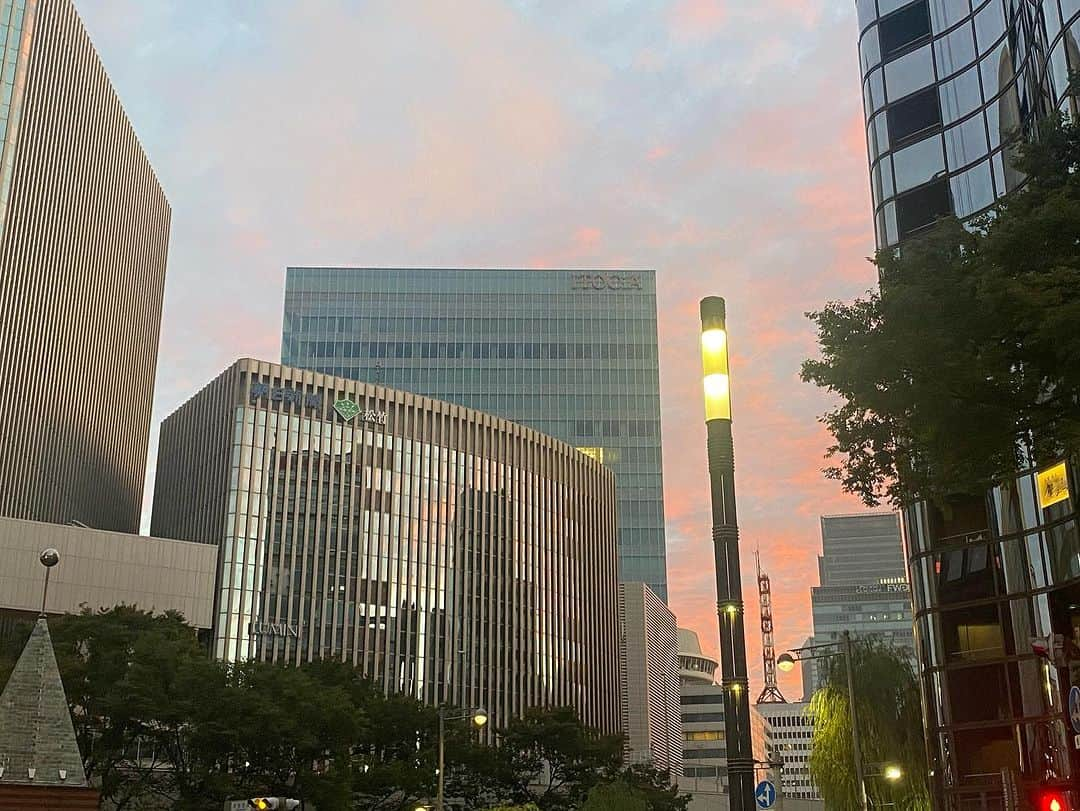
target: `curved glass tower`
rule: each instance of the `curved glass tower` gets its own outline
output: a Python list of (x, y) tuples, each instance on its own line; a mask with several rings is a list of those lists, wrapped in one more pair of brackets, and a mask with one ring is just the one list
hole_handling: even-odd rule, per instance
[[(904, 514), (924, 696), (931, 775), (937, 809), (963, 810), (1051, 808), (1039, 799), (1060, 791), (1059, 807), (1077, 809), (1080, 798), (1076, 788), (1080, 767), (1073, 693), (1080, 691), (1080, 534), (1076, 502), (1078, 466), (1072, 461), (1033, 469), (994, 489), (985, 500), (957, 501), (944, 510), (925, 503), (909, 507)], [(1047, 481), (1054, 482), (1055, 492), (1047, 496)]]
[[(924, 503), (910, 505), (902, 514), (911, 583), (935, 811), (989, 811), (993, 809), (1077, 809), (1080, 805), (1080, 559), (1077, 459), (1041, 461), (981, 498), (957, 500), (943, 508)], [(976, 215), (1019, 186), (1023, 179), (1009, 164), (1018, 138), (1031, 134), (1040, 118), (1059, 109), (1076, 118), (1076, 99), (1068, 94), (1069, 75), (1080, 71), (1080, 0), (856, 0), (860, 30), (859, 49), (878, 248), (893, 246), (931, 226), (938, 217), (953, 214), (963, 219)]]
[(890, 246), (932, 224), (938, 217), (951, 214), (964, 218), (980, 213), (1022, 180), (1010, 166), (1011, 135), (1027, 131), (1038, 117), (1056, 108), (1075, 113), (1075, 100), (1067, 95), (1069, 74), (1080, 70), (1080, 0), (856, 0), (860, 32), (859, 50), (877, 242), (879, 247)]

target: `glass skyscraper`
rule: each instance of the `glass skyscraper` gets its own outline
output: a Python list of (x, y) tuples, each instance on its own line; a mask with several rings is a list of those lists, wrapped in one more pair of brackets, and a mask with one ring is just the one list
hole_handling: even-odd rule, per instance
[[(1080, 516), (1076, 503), (1080, 466), (1072, 459), (1038, 459), (982, 496), (952, 498), (945, 504), (918, 502), (905, 506), (902, 518), (914, 608), (915, 634), (923, 699), (934, 811), (997, 811), (1010, 808), (1080, 808), (1080, 603)], [(941, 216), (973, 217), (1023, 185), (1023, 176), (1010, 164), (1021, 137), (1032, 135), (1041, 119), (1057, 110), (1077, 118), (1077, 98), (1069, 80), (1080, 68), (1080, 0), (856, 0), (865, 112), (878, 248), (897, 245), (929, 228)]]
[(860, 60), (878, 247), (890, 246), (932, 225), (938, 217), (953, 214), (961, 218), (977, 215), (1022, 183), (1023, 177), (1010, 165), (1017, 132), (1030, 131), (1037, 118), (1056, 109), (1076, 116), (1076, 100), (1069, 92), (1069, 76), (1080, 69), (1080, 0), (857, 0)]
[(911, 602), (898, 515), (894, 513), (863, 513), (821, 517), (822, 553), (818, 558), (820, 585), (812, 588), (811, 599), (815, 643), (837, 642), (845, 629), (857, 637), (874, 636), (914, 656)]
[(287, 270), (281, 359), (284, 364), (375, 383), (449, 401), (513, 420), (562, 440), (609, 466), (616, 473), (621, 581), (644, 582), (666, 602), (667, 588), (663, 506), (655, 274), (651, 271), (620, 271), (316, 268), (291, 267)]

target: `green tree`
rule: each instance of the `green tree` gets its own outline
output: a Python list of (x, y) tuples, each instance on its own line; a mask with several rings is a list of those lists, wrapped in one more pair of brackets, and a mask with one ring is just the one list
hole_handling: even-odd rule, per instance
[(194, 629), (175, 613), (157, 615), (122, 605), (113, 609), (59, 617), (50, 622), (58, 663), (70, 703), (87, 774), (113, 809), (161, 808), (196, 809), (220, 805), (225, 799), (265, 793), (287, 793), (326, 807), (347, 807), (352, 790), (352, 746), (363, 737), (363, 714), (353, 701), (347, 684), (322, 679), (329, 669), (310, 671), (254, 662), (231, 666), (212, 660), (198, 641)]
[(352, 748), (362, 737), (362, 713), (352, 702), (347, 690), (341, 686), (321, 682), (303, 669), (259, 662), (248, 662), (231, 668), (230, 687), (222, 696), (230, 702), (235, 745), (231, 755), (231, 765), (245, 796), (256, 794), (288, 795), (323, 808), (345, 808), (351, 800), (353, 779)]
[(651, 807), (641, 793), (623, 781), (619, 780), (613, 782), (597, 785), (590, 791), (586, 800), (580, 807), (580, 811), (650, 811)]
[(672, 784), (670, 773), (643, 764), (634, 764), (624, 769), (619, 779), (628, 785), (645, 800), (650, 811), (686, 811), (691, 799), (690, 795), (680, 795), (676, 786)]
[[(522, 719), (514, 719), (503, 732), (501, 746), (511, 758), (509, 769), (513, 777), (510, 800), (517, 802), (534, 801), (544, 811), (561, 811), (578, 808), (595, 786), (617, 773), (621, 762), (622, 738), (615, 736), (605, 736), (585, 727), (571, 707), (529, 710)], [(533, 797), (529, 786), (539, 777), (543, 788)]]
[(371, 696), (364, 706), (370, 722), (367, 733), (355, 748), (354, 791), (358, 807), (370, 808), (374, 811), (395, 811), (414, 808), (417, 801), (434, 796), (437, 755), (437, 712), (408, 696), (394, 695), (384, 698), (380, 694)]
[[(906, 652), (872, 638), (853, 643), (852, 671), (863, 763), (867, 774), (878, 773), (885, 764), (899, 765), (903, 773), (902, 780), (893, 786), (879, 777), (867, 777), (867, 792), (874, 806), (895, 802), (897, 808), (909, 811), (923, 811), (930, 808), (927, 762), (923, 735), (919, 689)], [(859, 793), (854, 768), (851, 717), (845, 664), (842, 657), (835, 657), (829, 661), (826, 681), (813, 697), (808, 710), (814, 719), (814, 732), (809, 763), (810, 773), (828, 808), (838, 811), (854, 811), (859, 808)]]
[[(438, 727), (438, 710), (404, 694), (385, 696), (365, 682), (356, 698), (368, 721), (365, 733), (353, 746), (353, 786), (356, 806), (375, 811), (412, 811), (418, 803), (430, 801), (436, 794)], [(480, 744), (478, 732), (465, 720), (453, 720), (446, 723), (445, 795), (468, 809), (485, 809), (495, 802), (511, 798), (516, 784), (508, 752)], [(457, 716), (465, 713), (449, 708), (448, 715)]]
[[(56, 618), (49, 623), (87, 771), (111, 808), (126, 811), (167, 808), (182, 811), (220, 807), (226, 799), (268, 794), (293, 796), (321, 808), (363, 808), (369, 811), (410, 811), (436, 794), (438, 710), (406, 695), (388, 695), (349, 664), (323, 660), (295, 667), (251, 661), (233, 664), (214, 661), (200, 643), (194, 629), (177, 614), (157, 615), (122, 605), (113, 609)], [(497, 733), (502, 746), (486, 746), (466, 719), (446, 723), (446, 796), (469, 811), (511, 801), (539, 811), (578, 809), (595, 788), (599, 798), (629, 793), (651, 811), (685, 811), (687, 798), (678, 797), (666, 774), (641, 765), (621, 770), (622, 740), (586, 728), (571, 708), (535, 709)], [(0, 667), (13, 665), (29, 631), (0, 644)], [(545, 787), (535, 797), (532, 790), (538, 778)]]
[(135, 808), (170, 797), (175, 791), (174, 771), (162, 769), (169, 761), (168, 752), (187, 719), (174, 710), (197, 679), (188, 673), (194, 662), (207, 662), (193, 630), (178, 613), (155, 615), (126, 605), (111, 609), (59, 617), (50, 621), (50, 629), (63, 682), (72, 709), (76, 732), (88, 778), (100, 787), (103, 796), (117, 809)]
[(1028, 178), (1025, 188), (1000, 200), (990, 213), (966, 227), (954, 219), (943, 220), (924, 236), (906, 241), (902, 250), (878, 252), (879, 290), (851, 303), (832, 302), (809, 315), (818, 328), (820, 359), (805, 361), (801, 377), (838, 395), (841, 403), (821, 418), (835, 439), (828, 452), (838, 463), (825, 472), (870, 506), (886, 500), (896, 504), (916, 498), (942, 499), (957, 494), (979, 495), (1024, 464), (1019, 437), (1038, 460), (1048, 460), (1080, 450), (1080, 256), (1080, 127), (1057, 118), (1045, 122), (1037, 138), (1020, 145), (1017, 166)]

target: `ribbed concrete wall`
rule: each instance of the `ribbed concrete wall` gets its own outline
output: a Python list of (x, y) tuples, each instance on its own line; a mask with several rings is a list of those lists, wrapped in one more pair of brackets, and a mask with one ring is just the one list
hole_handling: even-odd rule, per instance
[(621, 627), (620, 663), (622, 711), (627, 762), (646, 763), (671, 773), (674, 779), (683, 773), (683, 737), (681, 729), (679, 671), (676, 618), (660, 598), (643, 583), (628, 583), (619, 585), (619, 612)]
[(170, 208), (71, 0), (29, 0), (21, 33), (25, 47), (15, 75), (25, 86), (20, 108), (12, 110), (7, 136), (0, 187), (9, 191), (0, 240), (0, 373), (5, 389), (0, 415), (0, 515), (60, 523), (76, 520), (97, 528), (130, 532), (138, 530), (148, 442), (170, 221)]
[(221, 550), (215, 612), (215, 654), (227, 660), (255, 658), (292, 663), (330, 657), (351, 661), (390, 692), (408, 693), (427, 702), (486, 708), (496, 729), (533, 706), (574, 706), (587, 724), (610, 733), (619, 731), (616, 490), (613, 471), (576, 449), (532, 429), (467, 408), (370, 384), (245, 358), (235, 364), (164, 421), (161, 433), (152, 524), (154, 534), (216, 544)]

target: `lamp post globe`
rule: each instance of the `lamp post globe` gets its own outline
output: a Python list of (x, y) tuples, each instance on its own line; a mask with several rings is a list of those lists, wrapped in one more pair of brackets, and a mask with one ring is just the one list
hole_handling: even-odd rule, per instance
[(795, 666), (795, 658), (789, 653), (785, 652), (778, 657), (776, 664), (778, 669), (784, 672), (791, 672)]

